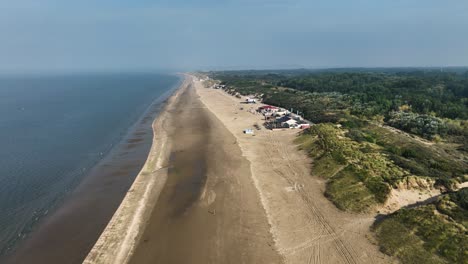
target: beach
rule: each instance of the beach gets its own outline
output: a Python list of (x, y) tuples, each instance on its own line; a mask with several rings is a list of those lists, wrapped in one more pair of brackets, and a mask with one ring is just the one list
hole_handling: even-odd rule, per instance
[[(217, 118), (200, 102), (190, 77), (187, 82), (170, 100), (165, 110), (154, 123), (155, 135), (152, 152), (155, 156), (150, 157), (113, 219), (84, 263), (87, 263), (184, 263), (252, 263), (282, 263), (281, 258), (275, 250), (267, 219), (250, 176), (249, 162), (243, 157), (235, 139)], [(156, 167), (147, 170), (152, 165)]]
[(241, 100), (219, 90), (206, 88), (193, 76), (186, 76), (186, 82), (170, 100), (165, 110), (154, 123), (155, 136), (151, 154), (124, 201), (84, 263), (299, 263), (388, 263), (392, 260), (380, 252), (372, 237), (369, 229), (374, 220), (374, 215), (345, 213), (339, 210), (323, 195), (325, 187), (324, 180), (310, 176), (310, 159), (292, 143), (299, 130), (270, 131), (264, 128), (255, 131), (255, 136), (244, 134), (243, 130), (261, 122), (262, 116), (253, 112), (248, 106), (240, 104)]

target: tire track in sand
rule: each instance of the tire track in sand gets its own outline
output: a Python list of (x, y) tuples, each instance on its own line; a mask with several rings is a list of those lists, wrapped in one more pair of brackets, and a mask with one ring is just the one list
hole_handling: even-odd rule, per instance
[[(334, 247), (339, 255), (345, 263), (356, 264), (357, 255), (351, 245), (346, 245), (336, 232), (332, 226), (331, 226), (317, 207), (307, 192), (305, 192), (303, 188), (295, 188), (295, 190), (300, 196), (304, 203), (310, 210), (309, 210), (312, 214), (312, 218), (310, 222), (316, 221), (319, 225), (319, 233), (325, 232), (326, 235), (332, 239)], [(269, 141), (275, 152), (285, 161), (290, 173), (284, 172), (280, 169), (274, 169), (275, 173), (287, 181), (290, 186), (297, 186), (297, 181), (291, 176), (296, 176), (295, 179), (299, 174), (295, 167), (291, 165), (291, 158), (288, 150), (286, 150), (284, 145), (272, 136), (272, 132), (268, 133)], [(321, 252), (320, 245), (322, 241), (322, 237), (319, 236), (318, 239), (312, 239), (295, 247), (286, 249), (287, 254), (294, 254), (298, 252), (314, 246), (309, 262), (310, 264), (313, 257), (314, 263), (321, 263), (320, 252)], [(276, 168), (272, 158), (274, 153), (267, 153), (272, 168)], [(269, 152), (267, 147), (266, 151)], [(313, 253), (316, 256), (312, 256)]]

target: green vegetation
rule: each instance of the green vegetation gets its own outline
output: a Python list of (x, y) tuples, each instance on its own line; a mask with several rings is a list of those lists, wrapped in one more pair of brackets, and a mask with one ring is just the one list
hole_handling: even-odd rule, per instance
[(297, 143), (314, 158), (313, 169), (313, 174), (321, 176), (329, 179), (327, 186), (326, 194), (340, 209), (358, 212), (367, 211), (377, 204), (385, 202), (393, 184), (404, 177), (409, 175), (409, 173), (395, 165), (388, 157), (380, 152), (378, 145), (371, 143), (366, 143), (363, 145), (344, 136), (342, 130), (330, 124), (326, 123), (316, 125), (307, 130), (298, 138)]
[[(463, 181), (464, 174), (468, 173), (468, 166), (463, 158), (458, 159), (446, 152), (446, 150), (430, 145), (422, 143), (414, 138), (405, 136), (394, 132), (379, 126), (369, 124), (358, 131), (369, 137), (378, 145), (383, 148), (380, 150), (396, 165), (416, 176), (426, 177), (430, 177), (434, 179), (438, 185), (444, 186), (446, 189), (451, 190), (455, 184)], [(349, 136), (354, 139), (353, 135)]]
[(458, 160), (448, 154), (445, 150), (424, 144), (410, 137), (401, 135), (383, 127), (364, 122), (353, 128), (347, 129), (328, 123), (317, 124), (306, 130), (297, 138), (296, 143), (313, 158), (312, 174), (328, 179), (326, 194), (340, 209), (358, 212), (368, 211), (377, 205), (385, 203), (392, 188), (397, 188), (402, 184), (415, 178), (419, 178), (429, 186), (441, 187), (451, 191), (457, 184), (466, 180), (464, 175), (468, 172), (468, 166), (464, 160)]
[[(356, 171), (350, 166), (342, 170), (329, 181), (327, 185), (326, 196), (332, 200), (338, 208), (358, 212), (367, 210), (376, 204), (376, 199), (371, 191), (361, 180), (359, 176), (359, 172)], [(388, 188), (385, 185), (384, 188)]]
[[(244, 94), (255, 94), (262, 97), (265, 103), (279, 106), (299, 112), (307, 119), (315, 123), (330, 125), (313, 128), (303, 136), (318, 137), (315, 145), (310, 139), (304, 148), (313, 148), (309, 153), (315, 159), (313, 173), (323, 177), (340, 176), (340, 171), (350, 165), (359, 180), (374, 196), (376, 203), (382, 203), (387, 199), (388, 188), (396, 187), (398, 182), (409, 176), (432, 177), (436, 184), (450, 190), (468, 171), (466, 155), (459, 152), (468, 150), (468, 72), (445, 72), (426, 70), (390, 69), (372, 70), (358, 69), (354, 70), (337, 69), (325, 71), (291, 70), (287, 71), (252, 71), (214, 72), (209, 74), (224, 83), (228, 90)], [(436, 142), (454, 143), (450, 150), (442, 149), (438, 146), (429, 146), (414, 138), (390, 130), (381, 125), (387, 125)], [(339, 196), (328, 193), (332, 200)]]
[(430, 204), (411, 209), (402, 209), (378, 223), (375, 224), (374, 228), (380, 243), (382, 251), (390, 255), (394, 255), (401, 259), (404, 263), (468, 263), (468, 236), (467, 232), (468, 208), (468, 188), (464, 188), (459, 191), (441, 196), (438, 200)]
[(371, 120), (384, 120), (389, 124), (403, 130), (429, 139), (433, 139), (439, 136), (446, 137), (450, 136), (459, 143), (465, 143), (468, 137), (467, 122), (453, 122), (449, 120), (468, 120), (468, 73), (429, 71), (402, 71), (347, 72), (301, 71), (279, 71), (272, 73), (262, 71), (238, 72), (215, 72), (210, 75), (242, 94), (262, 94), (264, 102), (284, 107), (288, 109), (293, 108), (303, 113), (306, 119), (316, 122), (336, 122), (340, 118), (349, 114)]
[(437, 135), (446, 136), (448, 131), (448, 127), (443, 120), (432, 116), (426, 115), (422, 115), (415, 113), (409, 112), (395, 111), (389, 113), (389, 116), (387, 122), (390, 125), (405, 131), (408, 131), (414, 134), (423, 136), (425, 138), (429, 139), (433, 139)]

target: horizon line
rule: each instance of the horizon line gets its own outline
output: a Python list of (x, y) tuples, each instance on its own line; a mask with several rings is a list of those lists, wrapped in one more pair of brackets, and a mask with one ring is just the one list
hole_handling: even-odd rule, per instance
[(309, 67), (297, 65), (295, 66), (270, 66), (260, 67), (252, 66), (248, 67), (236, 66), (207, 67), (191, 68), (187, 67), (186, 69), (173, 67), (163, 68), (123, 68), (119, 69), (115, 68), (101, 69), (103, 68), (75, 69), (38, 69), (14, 70), (0, 69), (0, 76), (11, 75), (62, 75), (85, 74), (103, 74), (126, 73), (169, 73), (192, 72), (224, 71), (275, 71), (298, 70), (325, 70), (348, 69), (453, 69), (457, 68), (461, 69), (466, 68), (468, 69), (468, 65), (420, 66), (341, 66), (319, 67)]

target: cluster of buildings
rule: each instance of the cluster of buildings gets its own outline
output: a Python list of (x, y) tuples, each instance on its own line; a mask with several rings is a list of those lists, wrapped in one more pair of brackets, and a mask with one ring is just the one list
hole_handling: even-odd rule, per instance
[[(303, 119), (299, 114), (295, 114), (290, 111), (286, 109), (274, 106), (268, 105), (262, 105), (255, 110), (255, 108), (251, 108), (252, 113), (258, 112), (264, 116), (265, 124), (266, 128), (271, 129), (282, 129), (287, 128), (296, 129), (305, 129), (310, 127), (311, 123)], [(223, 90), (239, 99), (243, 97), (241, 94), (234, 89), (228, 89), (225, 84), (216, 83), (211, 85), (211, 88), (215, 89), (219, 89)], [(244, 104), (256, 104), (259, 102), (261, 102), (262, 94), (253, 94), (255, 95), (250, 95), (245, 98)], [(254, 135), (254, 129), (245, 129), (243, 132), (246, 134)], [(199, 81), (204, 81), (209, 80), (209, 77), (202, 76)]]
[(304, 129), (310, 127), (310, 123), (303, 119), (300, 115), (292, 113), (286, 109), (273, 106), (269, 105), (265, 105), (258, 108), (257, 111), (262, 114), (265, 118), (265, 123), (267, 128), (271, 129), (290, 128), (295, 128)]

